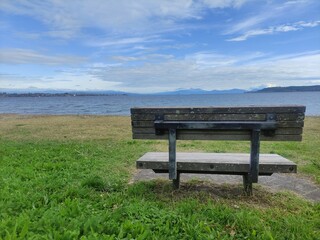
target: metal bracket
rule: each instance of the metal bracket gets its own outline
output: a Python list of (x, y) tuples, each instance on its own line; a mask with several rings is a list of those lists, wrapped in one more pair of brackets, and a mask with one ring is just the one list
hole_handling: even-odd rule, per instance
[[(153, 121), (164, 121), (164, 114), (158, 114), (156, 115), (155, 116), (155, 120)], [(155, 128), (155, 135), (160, 135), (164, 134), (164, 129)]]
[(155, 116), (155, 120), (164, 120), (164, 114), (156, 114)]
[[(266, 122), (275, 122), (276, 124), (276, 114), (274, 113), (267, 113), (266, 116)], [(262, 133), (264, 136), (271, 137), (275, 135), (275, 129), (265, 129), (267, 130), (263, 130)]]
[(276, 121), (276, 114), (274, 113), (267, 113), (266, 116), (266, 121)]

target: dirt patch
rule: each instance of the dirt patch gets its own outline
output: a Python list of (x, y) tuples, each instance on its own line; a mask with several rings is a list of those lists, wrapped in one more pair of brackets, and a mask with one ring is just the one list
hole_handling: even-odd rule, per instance
[[(206, 191), (216, 197), (233, 199), (243, 195), (242, 180), (242, 176), (224, 175), (200, 174), (181, 174), (181, 181), (180, 194), (190, 191), (197, 192)], [(320, 202), (320, 188), (316, 184), (305, 178), (301, 178), (292, 174), (274, 174), (271, 176), (260, 176), (258, 186), (262, 186), (262, 190), (256, 187), (255, 186), (253, 199), (259, 199), (259, 195), (266, 190), (270, 194), (282, 191), (290, 191), (295, 193), (310, 201), (316, 202)], [(135, 173), (131, 182), (154, 180), (159, 180), (168, 181), (168, 174), (156, 174), (151, 170), (140, 170)]]

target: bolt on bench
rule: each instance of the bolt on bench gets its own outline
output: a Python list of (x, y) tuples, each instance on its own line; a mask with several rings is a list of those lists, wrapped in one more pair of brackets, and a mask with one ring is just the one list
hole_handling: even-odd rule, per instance
[[(151, 169), (156, 173), (169, 173), (169, 179), (173, 180), (173, 186), (179, 189), (180, 173), (221, 174), (242, 175), (246, 194), (252, 195), (252, 183), (257, 183), (259, 174), (269, 176), (275, 173), (297, 173), (297, 165), (289, 160), (276, 154), (259, 154), (260, 141), (301, 141), (306, 106), (248, 106), (246, 107), (225, 107), (165, 108), (131, 108), (131, 114), (133, 139), (169, 139), (169, 153), (161, 153), (151, 152), (147, 153), (137, 160), (137, 169)], [(247, 140), (251, 142), (251, 149), (250, 154), (230, 153), (176, 153), (176, 140)]]

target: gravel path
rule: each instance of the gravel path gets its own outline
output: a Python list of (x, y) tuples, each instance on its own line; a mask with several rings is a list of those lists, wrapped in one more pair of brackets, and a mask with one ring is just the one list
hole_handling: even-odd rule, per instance
[[(275, 192), (286, 190), (292, 191), (303, 197), (308, 200), (315, 202), (320, 202), (320, 187), (313, 183), (309, 180), (304, 178), (299, 177), (293, 174), (274, 174), (271, 176), (259, 176), (259, 184), (263, 186), (270, 191)], [(216, 184), (242, 184), (242, 176), (226, 175), (202, 174), (181, 174), (181, 182), (185, 182), (192, 179), (196, 179), (215, 183)], [(168, 174), (156, 174), (151, 170), (140, 170), (133, 176), (133, 182), (157, 179), (168, 179)]]

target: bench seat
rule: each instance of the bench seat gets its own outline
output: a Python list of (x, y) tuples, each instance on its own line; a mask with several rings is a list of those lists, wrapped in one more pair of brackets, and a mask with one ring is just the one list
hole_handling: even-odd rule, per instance
[[(250, 154), (242, 153), (199, 153), (191, 152), (188, 153), (176, 152), (177, 170), (180, 173), (197, 173), (224, 174), (243, 175), (248, 173), (250, 168)], [(259, 169), (259, 175), (271, 175), (274, 173), (297, 173), (297, 165), (291, 161), (277, 154), (260, 154)], [(136, 165), (138, 169), (151, 169), (157, 173), (163, 173), (168, 172), (168, 152), (148, 152), (139, 159), (137, 160)]]

